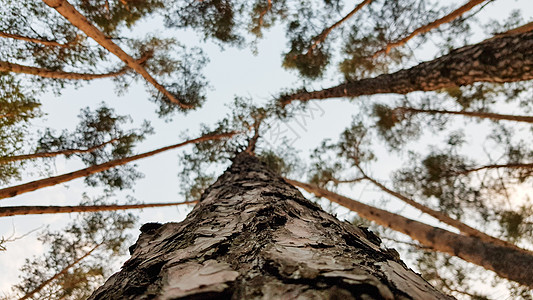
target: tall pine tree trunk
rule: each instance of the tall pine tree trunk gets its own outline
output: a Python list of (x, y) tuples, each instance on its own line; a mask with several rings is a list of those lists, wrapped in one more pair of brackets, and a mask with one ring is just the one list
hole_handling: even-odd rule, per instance
[(394, 73), (380, 75), (374, 78), (367, 78), (355, 81), (346, 82), (334, 87), (312, 92), (304, 91), (283, 95), (278, 99), (282, 105), (286, 105), (296, 100), (303, 101), (343, 97), (353, 97), (386, 93), (405, 94), (416, 91), (433, 91), (445, 88), (472, 84), (476, 82), (486, 82), (499, 83), (523, 81), (533, 79), (533, 31), (504, 36), (484, 41), (478, 44), (455, 49), (448, 54), (430, 61), (421, 63), (409, 69), (404, 69)]
[(230, 299), (335, 299), (450, 299), (438, 292), (414, 272), (406, 268), (393, 251), (381, 249), (379, 239), (374, 234), (345, 222), (341, 222), (302, 196), (300, 192), (269, 170), (253, 156), (243, 152), (235, 158), (232, 166), (206, 191), (197, 205), (183, 222), (165, 224), (149, 223), (140, 228), (142, 232), (136, 244), (130, 248), (132, 256), (124, 265), (121, 271), (113, 276), (89, 298), (92, 299), (176, 299), (180, 298), (195, 299), (217, 298)]
[(337, 203), (357, 213), (362, 217), (383, 226), (405, 234), (416, 240), (422, 245), (434, 250), (452, 255), (495, 272), (500, 277), (515, 281), (533, 289), (533, 252), (513, 246), (509, 247), (494, 243), (484, 241), (476, 237), (458, 234), (439, 228), (435, 227), (380, 209), (365, 204), (312, 185), (290, 180), (289, 182), (302, 188), (311, 193)]

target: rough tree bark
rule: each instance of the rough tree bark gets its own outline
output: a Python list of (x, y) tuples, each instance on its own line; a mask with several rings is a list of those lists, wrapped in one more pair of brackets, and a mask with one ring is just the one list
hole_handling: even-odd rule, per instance
[(143, 225), (141, 234), (135, 245), (130, 248), (132, 255), (119, 272), (114, 275), (88, 299), (208, 299), (390, 299), (451, 299), (436, 290), (411, 270), (407, 269), (392, 250), (386, 250), (379, 247), (380, 239), (366, 230), (338, 220), (304, 198), (298, 190), (291, 186), (248, 153), (243, 152), (234, 159), (233, 164), (203, 195), (198, 204), (183, 222), (163, 224), (151, 223)]
[(477, 44), (460, 48), (452, 51), (448, 54), (428, 62), (424, 62), (409, 69), (404, 69), (394, 73), (381, 75), (374, 78), (369, 78), (343, 83), (337, 86), (317, 91), (309, 92), (305, 91), (283, 95), (278, 99), (282, 105), (286, 105), (295, 100), (306, 101), (313, 99), (322, 99), (344, 97), (355, 97), (359, 96), (388, 93), (405, 94), (416, 91), (435, 91), (443, 88), (467, 85), (477, 82), (489, 82), (498, 83), (524, 81), (533, 79), (533, 31), (529, 32), (503, 36), (485, 41)]
[(422, 245), (438, 251), (452, 255), (495, 272), (498, 276), (512, 280), (529, 287), (533, 289), (533, 253), (524, 249), (507, 247), (492, 243), (486, 242), (478, 238), (454, 233), (435, 227), (380, 209), (376, 208), (312, 185), (291, 180), (289, 182), (309, 192), (339, 204), (357, 213), (364, 218), (386, 227), (405, 234), (418, 241)]

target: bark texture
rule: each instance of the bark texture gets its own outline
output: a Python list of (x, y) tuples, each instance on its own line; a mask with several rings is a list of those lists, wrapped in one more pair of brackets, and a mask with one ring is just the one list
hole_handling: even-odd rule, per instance
[(370, 78), (344, 83), (337, 86), (317, 91), (309, 92), (305, 91), (281, 96), (279, 100), (283, 106), (295, 100), (306, 101), (313, 99), (322, 99), (342, 97), (353, 97), (368, 95), (388, 93), (405, 94), (416, 91), (432, 91), (444, 88), (467, 85), (477, 82), (489, 82), (498, 83), (524, 81), (533, 79), (533, 31), (529, 32), (503, 36), (454, 50), (448, 54), (428, 62), (422, 63), (409, 69), (405, 69), (394, 73), (381, 75), (374, 78)]
[(378, 237), (366, 230), (338, 220), (304, 198), (299, 191), (270, 171), (253, 156), (243, 152), (235, 158), (232, 166), (204, 194), (189, 216), (182, 223), (168, 223), (164, 225), (153, 223), (143, 225), (139, 239), (130, 249), (132, 256), (123, 267), (88, 299), (315, 299), (451, 299), (437, 291), (400, 261), (395, 251), (382, 249)]
[(467, 236), (454, 233), (435, 227), (380, 209), (365, 204), (312, 185), (291, 180), (290, 183), (300, 187), (309, 192), (339, 204), (357, 213), (364, 218), (386, 227), (405, 234), (429, 248), (455, 256), (494, 272), (499, 276), (533, 288), (533, 253), (524, 249), (507, 247), (496, 244), (486, 242), (476, 237)]

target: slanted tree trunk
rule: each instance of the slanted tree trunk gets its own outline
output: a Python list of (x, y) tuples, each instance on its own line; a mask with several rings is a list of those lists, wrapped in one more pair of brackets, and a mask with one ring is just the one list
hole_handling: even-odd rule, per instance
[(356, 7), (345, 16), (341, 19), (332, 25), (323, 30), (320, 34), (313, 38), (313, 44), (308, 48), (307, 52), (308, 54), (313, 52), (313, 51), (320, 43), (324, 42), (327, 37), (334, 29), (338, 27), (347, 20), (349, 19), (364, 7), (372, 2), (374, 0), (363, 0), (362, 2), (355, 6)]
[(121, 138), (113, 138), (113, 139), (92, 147), (84, 149), (66, 149), (57, 151), (49, 152), (40, 152), (29, 154), (17, 155), (4, 157), (0, 157), (0, 164), (4, 164), (10, 162), (30, 159), (43, 158), (48, 158), (63, 155), (67, 156), (68, 155), (91, 152), (101, 148), (107, 145), (116, 142)]
[(84, 254), (68, 265), (63, 269), (62, 270), (40, 284), (34, 289), (30, 291), (18, 300), (23, 300), (27, 299), (32, 298), (32, 296), (42, 290), (42, 289), (53, 281), (59, 278), (63, 275), (67, 273), (70, 269), (76, 265), (81, 261), (92, 254), (96, 249), (102, 245), (102, 243), (99, 243), (91, 249)]
[(163, 152), (181, 147), (190, 144), (211, 140), (226, 138), (230, 137), (236, 134), (234, 131), (229, 133), (224, 133), (204, 136), (177, 144), (168, 146), (144, 153), (107, 162), (102, 164), (91, 166), (87, 168), (64, 174), (34, 181), (6, 188), (0, 189), (0, 199), (14, 197), (18, 195), (46, 187), (52, 186), (79, 178), (85, 177), (97, 173), (141, 159), (155, 155)]
[(66, 0), (43, 0), (43, 2), (57, 11), (73, 25), (82, 31), (88, 36), (95, 40), (97, 43), (116, 56), (139, 74), (148, 82), (156, 88), (160, 92), (171, 102), (178, 105), (184, 109), (190, 109), (195, 107), (182, 102), (154, 79), (143, 66), (110, 39), (101, 31), (96, 27), (90, 23), (88, 19), (79, 12)]
[(474, 7), (488, 0), (470, 0), (465, 4), (447, 15), (428, 24), (418, 28), (403, 38), (397, 41), (388, 44), (382, 49), (376, 52), (373, 56), (374, 58), (383, 53), (388, 54), (392, 48), (398, 47), (403, 45), (416, 36), (426, 33), (431, 30), (438, 27), (443, 24), (448, 23), (454, 20), (470, 10)]
[(78, 38), (77, 36), (75, 40), (65, 43), (60, 43), (56, 41), (47, 40), (43, 39), (33, 38), (16, 34), (13, 34), (5, 32), (0, 31), (0, 38), (9, 38), (34, 43), (41, 44), (45, 46), (50, 46), (57, 47), (66, 48), (70, 47), (78, 42)]
[(46, 78), (58, 79), (71, 80), (91, 80), (104, 78), (117, 77), (126, 73), (129, 69), (128, 67), (124, 67), (119, 70), (107, 73), (95, 74), (87, 73), (83, 73), (67, 72), (47, 69), (22, 65), (8, 62), (4, 61), (0, 61), (0, 72), (10, 72), (19, 73), (38, 76)]
[(448, 299), (411, 270), (406, 268), (393, 251), (381, 249), (378, 245), (380, 241), (374, 234), (345, 222), (341, 222), (302, 196), (299, 191), (288, 184), (247, 152), (243, 152), (234, 159), (233, 164), (204, 194), (194, 209), (183, 222), (163, 224), (149, 223), (140, 228), (142, 232), (136, 244), (130, 248), (132, 256), (124, 265), (121, 271), (114, 275), (88, 299), (91, 299), (236, 299)]
[(422, 245), (437, 251), (458, 257), (489, 270), (493, 271), (499, 276), (533, 288), (533, 252), (518, 248), (507, 247), (492, 243), (486, 242), (478, 238), (453, 233), (443, 229), (435, 227), (374, 207), (365, 204), (312, 185), (291, 180), (289, 182), (309, 192), (339, 204), (357, 213), (362, 217), (383, 226), (405, 234), (418, 241)]
[(359, 96), (388, 93), (405, 94), (416, 91), (434, 91), (444, 88), (467, 85), (477, 82), (489, 82), (498, 83), (524, 81), (533, 79), (533, 31), (504, 36), (484, 41), (478, 44), (460, 48), (452, 51), (448, 54), (428, 62), (424, 62), (409, 69), (405, 69), (394, 73), (381, 75), (374, 78), (368, 78), (344, 83), (337, 86), (317, 91), (309, 92), (305, 91), (283, 95), (278, 99), (282, 105), (286, 105), (295, 100), (306, 101), (313, 99), (322, 99), (344, 97), (355, 97)]
[(4, 217), (18, 215), (41, 214), (69, 213), (78, 212), (114, 211), (118, 210), (139, 209), (157, 207), (174, 206), (190, 204), (194, 204), (198, 201), (188, 201), (184, 202), (158, 203), (128, 204), (130, 205), (92, 205), (70, 206), (4, 206), (0, 207), (0, 217)]
[[(417, 209), (424, 213), (425, 213), (446, 224), (454, 227), (465, 235), (474, 236), (484, 241), (498, 245), (522, 250), (515, 245), (503, 240), (494, 237), (480, 231), (458, 220), (452, 218), (442, 212), (434, 210), (424, 205), (419, 203), (414, 200), (388, 188), (378, 181), (366, 175), (360, 167), (359, 169), (365, 179), (366, 179), (383, 191), (391, 195)], [(301, 183), (294, 181), (288, 181), (292, 184), (296, 185)]]
[(422, 113), (431, 114), (438, 114), (459, 115), (469, 117), (473, 117), (483, 119), (489, 119), (497, 121), (501, 120), (512, 121), (520, 122), (533, 123), (533, 116), (517, 115), (512, 115), (493, 113), (487, 112), (465, 111), (436, 110), (432, 109), (419, 109), (411, 107), (398, 107), (394, 108), (393, 112), (401, 114), (409, 113), (416, 114)]

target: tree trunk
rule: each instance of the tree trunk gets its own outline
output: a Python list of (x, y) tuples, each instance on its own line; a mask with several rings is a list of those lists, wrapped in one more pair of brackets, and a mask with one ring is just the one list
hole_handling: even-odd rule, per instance
[(97, 74), (68, 72), (52, 70), (41, 68), (21, 65), (4, 61), (0, 61), (0, 72), (10, 72), (26, 74), (38, 76), (46, 78), (60, 79), (69, 80), (92, 80), (96, 79), (105, 78), (116, 77), (124, 74), (130, 69), (127, 67), (121, 68), (120, 70), (107, 73)]
[(36, 288), (31, 291), (27, 293), (22, 297), (18, 300), (23, 300), (31, 298), (35, 293), (37, 293), (42, 290), (42, 289), (53, 281), (57, 279), (68, 272), (69, 270), (81, 261), (92, 254), (96, 249), (102, 245), (102, 243), (100, 243), (95, 246), (83, 255), (68, 265), (63, 269), (62, 270), (40, 284)]
[(117, 210), (138, 209), (156, 207), (175, 206), (187, 204), (194, 204), (198, 201), (187, 201), (185, 202), (161, 203), (147, 203), (141, 204), (119, 205), (92, 205), (70, 206), (4, 206), (0, 207), (0, 217), (4, 217), (18, 215), (43, 214), (68, 213), (77, 212), (113, 211)]
[(204, 194), (189, 216), (182, 223), (168, 223), (164, 225), (153, 223), (143, 225), (141, 234), (136, 244), (130, 248), (132, 255), (119, 272), (114, 275), (88, 299), (231, 299), (450, 299), (437, 291), (413, 271), (406, 268), (393, 251), (379, 248), (380, 240), (374, 234), (345, 222), (341, 222), (304, 198), (298, 191), (248, 153), (243, 152), (234, 159), (233, 164)]
[(71, 47), (73, 45), (78, 42), (78, 38), (70, 42), (64, 43), (60, 43), (56, 41), (53, 41), (35, 38), (28, 37), (16, 34), (14, 34), (3, 32), (0, 31), (0, 38), (10, 38), (24, 41), (34, 43), (41, 44), (45, 46), (49, 46), (65, 48)]
[(405, 37), (397, 41), (387, 44), (385, 48), (376, 52), (373, 56), (374, 58), (383, 53), (388, 54), (392, 48), (398, 47), (403, 45), (416, 36), (426, 33), (431, 30), (438, 27), (443, 24), (448, 23), (454, 20), (470, 10), (474, 7), (486, 1), (487, 0), (470, 0), (465, 4), (449, 14), (428, 24), (418, 28)]
[(415, 114), (421, 113), (434, 114), (445, 114), (458, 115), (483, 119), (499, 120), (503, 120), (520, 122), (533, 123), (533, 116), (515, 115), (500, 114), (487, 112), (463, 111), (438, 110), (428, 109), (420, 109), (409, 107), (398, 107), (393, 110), (402, 113), (408, 112)]
[(144, 67), (117, 45), (102, 32), (98, 28), (93, 25), (66, 0), (43, 0), (44, 3), (53, 8), (69, 21), (74, 26), (81, 30), (88, 36), (95, 40), (99, 44), (117, 57), (142, 76), (145, 80), (151, 84), (171, 102), (178, 105), (184, 109), (191, 109), (193, 106), (183, 103), (167, 90), (152, 77)]
[(435, 91), (443, 88), (467, 85), (477, 82), (489, 82), (498, 83), (522, 81), (533, 79), (533, 32), (529, 32), (504, 36), (454, 50), (448, 54), (428, 62), (422, 63), (409, 69), (405, 69), (391, 74), (384, 74), (376, 77), (347, 82), (337, 86), (318, 91), (309, 92), (305, 91), (292, 94), (282, 95), (279, 99), (282, 105), (286, 105), (295, 100), (306, 101), (313, 99), (322, 99), (342, 97), (353, 97), (368, 95), (388, 93), (405, 94), (415, 91)]
[(331, 32), (331, 31), (339, 26), (354, 15), (360, 10), (364, 7), (372, 2), (374, 0), (363, 0), (362, 2), (357, 5), (356, 6), (356, 7), (340, 20), (335, 23), (322, 31), (322, 32), (313, 39), (314, 41), (307, 51), (308, 54), (313, 52), (313, 51), (320, 43), (324, 42), (327, 37)]
[(190, 140), (177, 144), (168, 146), (158, 149), (140, 154), (128, 157), (107, 162), (102, 164), (96, 165), (69, 173), (50, 177), (15, 186), (0, 189), (0, 199), (14, 197), (18, 195), (46, 187), (55, 185), (91, 175), (97, 173), (137, 160), (155, 155), (159, 153), (174, 149), (193, 143), (197, 143), (209, 140), (220, 139), (230, 137), (236, 134), (234, 131), (229, 133), (225, 133), (213, 135), (206, 135), (196, 139)]
[[(395, 191), (391, 190), (379, 182), (363, 173), (366, 179), (383, 191), (393, 196), (426, 214), (427, 214), (442, 222), (455, 228), (465, 235), (474, 236), (486, 242), (492, 243), (498, 245), (523, 250), (515, 245), (503, 240), (496, 238), (467, 225), (460, 221), (452, 218), (440, 211), (436, 211), (409, 198)], [(290, 181), (290, 183), (296, 185), (302, 183), (295, 181)]]
[(317, 196), (322, 197), (339, 204), (357, 213), (362, 217), (383, 226), (405, 234), (429, 248), (455, 256), (494, 272), (499, 276), (533, 288), (533, 253), (522, 249), (512, 248), (485, 242), (476, 237), (465, 236), (432, 226), (380, 209), (376, 208), (312, 185), (291, 180), (290, 182)]
[(92, 147), (84, 149), (66, 149), (57, 151), (49, 152), (39, 152), (30, 154), (16, 155), (14, 156), (0, 157), (0, 164), (4, 164), (10, 162), (30, 159), (43, 158), (48, 158), (57, 156), (61, 155), (65, 155), (65, 156), (74, 154), (91, 152), (101, 148), (111, 143), (118, 141), (121, 138), (113, 138), (113, 139)]

